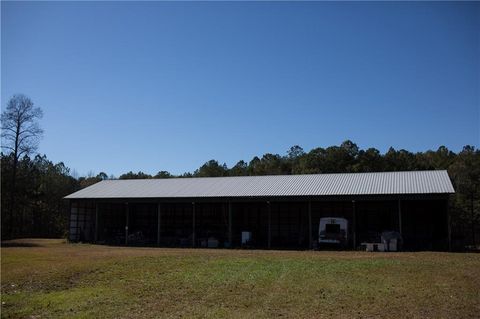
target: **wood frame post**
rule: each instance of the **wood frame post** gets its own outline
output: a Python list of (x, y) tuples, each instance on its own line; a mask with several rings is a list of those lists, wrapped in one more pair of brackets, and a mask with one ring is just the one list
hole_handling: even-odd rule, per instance
[(447, 198), (446, 203), (446, 207), (447, 223), (447, 227), (448, 245), (448, 250), (451, 251), (452, 251), (451, 238), (451, 216), (449, 210), (449, 198)]
[(398, 213), (399, 227), (399, 231), (400, 235), (403, 235), (402, 229), (403, 231), (402, 222), (402, 212), (401, 199), (398, 199)]
[(271, 247), (271, 202), (269, 201), (267, 201), (268, 209), (268, 243), (267, 241), (268, 249), (272, 248)]
[(161, 203), (157, 203), (157, 246), (160, 246), (161, 236)]
[(352, 214), (353, 212), (352, 221), (353, 239), (353, 249), (356, 250), (357, 246), (357, 242), (356, 225), (356, 204), (355, 200), (352, 200)]
[(81, 238), (81, 228), (79, 224), (80, 206), (81, 206), (80, 203), (82, 202), (77, 202), (76, 219), (76, 241), (79, 242), (80, 242)]
[(192, 247), (195, 247), (196, 237), (195, 216), (195, 202), (192, 202)]
[(97, 201), (95, 204), (95, 229), (94, 238), (94, 242), (97, 243), (98, 239), (99, 220), (99, 206)]
[(72, 238), (71, 230), (72, 226), (71, 223), (72, 225), (72, 200), (69, 200), (69, 206), (68, 223), (68, 241), (70, 242), (72, 241), (71, 237)]
[(127, 247), (128, 243), (129, 226), (129, 205), (130, 204), (126, 203), (126, 218), (125, 235), (125, 244)]
[(311, 201), (308, 201), (308, 226), (309, 244), (309, 249), (312, 249), (313, 247), (312, 229), (312, 208)]
[(232, 204), (229, 200), (228, 205), (228, 241), (231, 249), (232, 247), (233, 249), (232, 236)]

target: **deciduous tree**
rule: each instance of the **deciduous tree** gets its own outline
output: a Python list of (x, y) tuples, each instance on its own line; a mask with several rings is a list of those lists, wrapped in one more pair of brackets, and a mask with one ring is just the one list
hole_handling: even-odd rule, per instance
[(16, 197), (17, 171), (19, 159), (23, 156), (27, 156), (36, 151), (38, 144), (43, 132), (39, 125), (38, 121), (42, 118), (43, 114), (42, 110), (38, 107), (36, 107), (30, 98), (22, 94), (16, 94), (8, 102), (5, 111), (1, 114), (2, 140), (2, 149), (8, 153), (12, 154), (13, 160), (11, 169), (12, 183), (10, 189), (9, 218), (9, 226), (8, 231), (11, 236), (13, 228)]

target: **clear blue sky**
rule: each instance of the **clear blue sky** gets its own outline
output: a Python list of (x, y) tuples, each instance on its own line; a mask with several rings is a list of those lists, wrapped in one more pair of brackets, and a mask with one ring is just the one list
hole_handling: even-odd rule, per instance
[(26, 93), (46, 113), (40, 125), (46, 130), (39, 150), (55, 162), (62, 161), (80, 174), (103, 171), (117, 175), (130, 170), (153, 173), (164, 169), (176, 174), (193, 170), (209, 159), (216, 159), (231, 166), (241, 159), (247, 160), (267, 152), (284, 154), (290, 146), (297, 144), (307, 150), (319, 146), (326, 147), (350, 139), (363, 148), (373, 146), (384, 152), (391, 146), (416, 151), (434, 149), (443, 144), (457, 152), (466, 144), (480, 146), (480, 3), (412, 2), (405, 3), (235, 2), (178, 3), (166, 2), (90, 2), (34, 3), (1, 1), (1, 106), (15, 93)]

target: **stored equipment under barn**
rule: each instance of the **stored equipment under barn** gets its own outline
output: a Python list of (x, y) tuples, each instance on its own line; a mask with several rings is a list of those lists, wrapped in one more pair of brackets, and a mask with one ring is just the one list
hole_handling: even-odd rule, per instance
[(449, 248), (448, 196), (455, 192), (446, 171), (409, 171), (395, 172), (331, 174), (190, 178), (127, 180), (105, 180), (67, 196), (70, 203), (70, 218), (69, 239), (75, 241), (123, 245), (153, 245), (169, 247), (233, 247), (306, 249), (318, 247), (320, 218), (346, 219), (348, 227), (327, 227), (331, 229), (346, 230), (347, 247), (356, 248), (363, 243), (378, 242), (383, 231), (395, 231), (401, 235), (404, 250), (445, 250)]

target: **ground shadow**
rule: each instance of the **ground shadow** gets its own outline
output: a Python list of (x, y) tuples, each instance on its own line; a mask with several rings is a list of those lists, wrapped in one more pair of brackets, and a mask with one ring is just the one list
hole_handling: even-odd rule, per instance
[(2, 248), (11, 247), (41, 247), (42, 245), (30, 242), (25, 242), (5, 241), (0, 243)]

